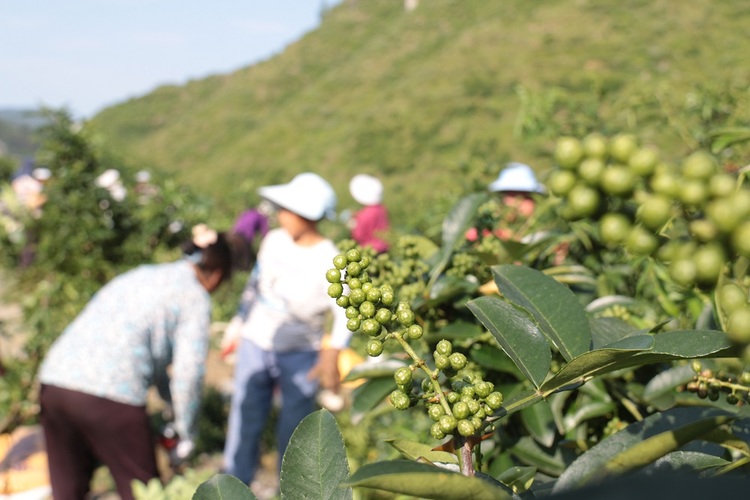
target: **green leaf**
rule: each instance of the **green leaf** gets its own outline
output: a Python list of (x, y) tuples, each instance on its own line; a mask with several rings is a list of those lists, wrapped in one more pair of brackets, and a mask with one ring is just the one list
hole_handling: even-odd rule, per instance
[(192, 497), (193, 500), (256, 500), (256, 497), (246, 484), (235, 477), (227, 474), (217, 474), (210, 479), (202, 483), (197, 489)]
[(589, 401), (584, 403), (573, 412), (564, 416), (562, 426), (565, 433), (569, 432), (577, 427), (584, 421), (603, 416), (613, 412), (617, 406), (613, 402), (593, 401)]
[(629, 323), (619, 318), (613, 317), (595, 317), (590, 319), (590, 325), (592, 337), (592, 350), (599, 349), (607, 345), (631, 336), (647, 333), (634, 327)]
[(712, 330), (687, 330), (683, 331), (670, 331), (654, 335), (654, 346), (650, 351), (640, 354), (637, 359), (638, 364), (652, 363), (682, 359), (688, 359), (710, 357), (730, 357), (738, 354), (739, 348), (731, 344), (724, 332)]
[(537, 470), (536, 467), (525, 467), (515, 466), (506, 470), (496, 478), (496, 479), (510, 488), (516, 493), (521, 493), (528, 490), (532, 485), (536, 475)]
[(366, 464), (360, 468), (343, 483), (344, 486), (369, 488), (434, 500), (453, 500), (457, 498), (470, 498), (474, 500), (509, 500), (513, 497), (501, 488), (481, 479), (466, 476), (427, 464), (404, 460), (396, 460)]
[(524, 463), (535, 467), (546, 474), (554, 476), (558, 476), (563, 473), (567, 465), (560, 448), (550, 449), (540, 447), (531, 437), (523, 436), (510, 448), (510, 452), (519, 460)]
[(424, 458), (432, 462), (450, 463), (457, 464), (458, 460), (457, 455), (443, 451), (434, 451), (431, 446), (422, 443), (399, 439), (387, 439), (385, 441), (396, 449), (406, 458), (413, 460), (420, 458)]
[(483, 333), (482, 327), (474, 321), (457, 320), (449, 323), (444, 327), (436, 331), (429, 334), (429, 338), (444, 339), (473, 339), (479, 336)]
[(431, 290), (436, 281), (450, 261), (453, 252), (458, 243), (465, 241), (465, 233), (473, 222), (476, 211), (481, 204), (486, 201), (487, 197), (486, 193), (474, 193), (459, 200), (453, 208), (448, 216), (444, 219), (442, 227), (442, 245), (437, 263), (431, 271), (427, 291)]
[(388, 394), (396, 388), (396, 385), (393, 377), (388, 376), (371, 379), (355, 388), (352, 393), (352, 412), (355, 414), (361, 414), (371, 410), (383, 401)]
[(730, 464), (731, 462), (710, 454), (693, 451), (676, 451), (667, 454), (657, 460), (646, 469), (651, 473), (672, 473), (693, 474), (698, 471), (722, 467)]
[(547, 340), (533, 321), (520, 311), (510, 304), (496, 297), (487, 297), (476, 298), (469, 302), (468, 306), (471, 311), (490, 332), (504, 351), (513, 361), (522, 373), (538, 388), (541, 384), (549, 371), (551, 360), (551, 353)]
[(493, 273), (499, 289), (508, 300), (526, 309), (535, 318), (541, 330), (558, 349), (566, 360), (570, 360), (579, 355), (590, 350), (591, 344), (590, 326), (586, 314), (577, 297), (568, 287), (539, 271), (527, 267), (514, 265), (502, 265), (493, 267)]
[(293, 433), (283, 458), (280, 477), (280, 487), (282, 499), (312, 499), (329, 500), (340, 499), (344, 500), (353, 498), (351, 488), (340, 488), (339, 483), (347, 478), (349, 470), (344, 442), (334, 417), (328, 410), (323, 409), (306, 416)]
[(652, 405), (661, 411), (668, 409), (674, 405), (676, 388), (692, 380), (696, 374), (688, 364), (667, 369), (654, 376), (646, 385), (641, 396), (645, 402)]
[[(723, 419), (728, 419), (733, 416), (725, 411), (708, 408), (676, 408), (651, 415), (604, 439), (575, 460), (561, 475), (555, 485), (553, 494), (579, 487), (603, 473), (616, 469), (615, 464), (624, 464), (620, 470), (650, 463), (670, 452), (676, 450), (680, 445), (709, 432)], [(674, 431), (679, 431), (678, 439), (674, 439)], [(643, 448), (639, 447), (646, 442), (650, 443)], [(657, 441), (648, 441), (655, 437)], [(631, 451), (636, 449), (638, 453), (637, 457), (635, 452)]]
[(624, 339), (605, 348), (585, 353), (572, 360), (567, 364), (554, 376), (545, 382), (540, 391), (550, 393), (573, 384), (580, 384), (591, 378), (596, 374), (604, 373), (618, 362), (632, 358), (638, 353), (650, 349), (654, 344), (654, 337), (650, 335), (639, 335)]
[(554, 443), (556, 435), (556, 430), (552, 411), (548, 402), (543, 400), (536, 404), (524, 409), (520, 413), (521, 420), (531, 436), (538, 442), (546, 447), (551, 447)]
[(354, 366), (349, 372), (343, 381), (351, 381), (366, 378), (372, 378), (392, 376), (395, 371), (399, 368), (407, 365), (404, 361), (392, 358), (372, 362), (360, 363)]
[(521, 380), (523, 376), (519, 371), (517, 367), (504, 351), (493, 345), (483, 343), (481, 344), (475, 344), (469, 352), (469, 355), (472, 360), (485, 368), (509, 374)]

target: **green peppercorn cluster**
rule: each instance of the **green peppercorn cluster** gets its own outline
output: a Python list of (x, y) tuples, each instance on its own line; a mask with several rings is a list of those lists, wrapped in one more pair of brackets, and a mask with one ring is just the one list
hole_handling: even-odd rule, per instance
[(717, 401), (724, 394), (727, 403), (735, 405), (741, 401), (745, 404), (750, 403), (750, 371), (744, 370), (739, 377), (724, 373), (714, 373), (713, 370), (703, 367), (699, 361), (695, 360), (691, 365), (693, 370), (696, 374), (692, 381), (686, 384), (686, 391), (698, 394), (699, 398), (704, 399), (708, 398), (712, 401)]
[[(374, 285), (368, 271), (372, 261), (370, 257), (362, 254), (361, 249), (354, 248), (334, 256), (333, 267), (326, 272), (326, 278), (329, 283), (328, 294), (336, 299), (337, 305), (345, 309), (348, 329), (353, 332), (362, 332), (370, 337), (366, 347), (367, 354), (374, 357), (381, 354), (383, 350), (383, 343), (391, 332), (398, 331), (402, 338), (413, 340), (421, 338), (423, 334), (422, 327), (415, 323), (415, 315), (407, 302), (397, 302), (393, 288), (388, 283), (378, 286)], [(344, 284), (348, 287), (349, 294), (345, 294)]]

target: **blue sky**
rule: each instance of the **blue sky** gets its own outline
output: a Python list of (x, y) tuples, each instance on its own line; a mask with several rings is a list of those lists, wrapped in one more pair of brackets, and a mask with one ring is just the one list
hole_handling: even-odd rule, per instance
[(218, 0), (214, 2), (184, 0), (0, 0), (0, 108), (36, 108), (42, 105), (67, 108), (77, 117), (88, 117), (105, 107), (149, 92), (161, 84), (180, 84), (212, 74), (229, 72), (271, 57), (318, 25), (322, 7), (336, 5), (341, 0)]

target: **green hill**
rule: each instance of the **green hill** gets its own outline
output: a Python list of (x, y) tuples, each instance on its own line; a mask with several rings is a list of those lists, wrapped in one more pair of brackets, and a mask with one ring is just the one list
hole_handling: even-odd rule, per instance
[[(558, 135), (634, 131), (643, 141), (659, 146), (667, 158), (677, 158), (708, 142), (708, 132), (718, 127), (750, 124), (750, 40), (744, 34), (750, 21), (750, 9), (744, 0), (632, 0), (624, 3), (614, 0), (427, 0), (408, 13), (400, 0), (347, 0), (325, 13), (321, 26), (274, 58), (236, 72), (157, 89), (153, 93), (104, 110), (91, 121), (103, 142), (134, 164), (178, 173), (179, 178), (218, 197), (250, 196), (258, 185), (285, 181), (300, 170), (315, 170), (330, 179), (339, 193), (342, 207), (352, 205), (347, 189), (348, 179), (358, 171), (382, 175), (394, 218), (413, 226), (419, 224), (422, 214), (448, 207), (457, 195), (488, 182), (507, 160), (526, 161), (542, 174), (553, 164), (549, 153)], [(748, 162), (747, 150), (724, 150), (727, 161)]]

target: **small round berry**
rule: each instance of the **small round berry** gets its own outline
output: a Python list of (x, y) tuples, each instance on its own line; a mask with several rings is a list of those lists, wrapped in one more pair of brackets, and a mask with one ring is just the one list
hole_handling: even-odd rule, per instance
[(372, 287), (366, 290), (365, 290), (367, 294), (367, 300), (372, 301), (370, 302), (376, 303), (380, 301), (381, 295), (381, 290), (376, 287)]
[(412, 370), (407, 367), (399, 367), (394, 373), (394, 379), (397, 385), (402, 385), (412, 384)]
[(467, 419), (460, 419), (457, 423), (457, 429), (460, 435), (465, 436), (469, 436), (473, 435), (475, 431), (475, 427), (471, 421)]
[(355, 248), (351, 249), (346, 252), (346, 258), (350, 264), (352, 262), (357, 262), (361, 260), (362, 257), (360, 251)]
[(366, 294), (360, 289), (356, 289), (350, 291), (349, 297), (350, 303), (354, 306), (358, 307), (364, 302), (366, 298)]
[(449, 415), (443, 415), (438, 422), (442, 431), (446, 433), (451, 433), (456, 427), (458, 422), (455, 416)]
[(467, 359), (465, 355), (461, 353), (454, 353), (449, 356), (450, 366), (455, 370), (460, 370), (465, 367), (467, 363)]
[(746, 386), (750, 386), (750, 372), (746, 371), (743, 371), (740, 376), (739, 380), (741, 384)]
[(450, 365), (450, 361), (448, 357), (444, 355), (436, 353), (434, 357), (435, 365), (439, 370), (443, 370), (449, 367)]
[(456, 392), (451, 391), (453, 392), (448, 392), (446, 395), (446, 399), (450, 404), (454, 404), (458, 402), (460, 399), (460, 393)]
[(384, 308), (380, 308), (376, 313), (375, 318), (380, 324), (385, 325), (391, 321), (392, 314), (389, 309)]
[(382, 327), (380, 323), (375, 320), (371, 318), (363, 320), (361, 325), (362, 331), (364, 334), (374, 337), (380, 335)]
[(390, 399), (391, 403), (396, 409), (401, 410), (407, 410), (410, 406), (410, 400), (409, 396), (402, 391), (397, 389), (393, 391), (390, 395)]
[(347, 266), (346, 268), (347, 276), (350, 276), (355, 277), (359, 276), (362, 271), (361, 267), (358, 262), (350, 262)]
[(336, 304), (340, 307), (345, 308), (349, 306), (349, 297), (346, 295), (342, 295), (336, 299)]
[(472, 399), (467, 402), (470, 414), (474, 415), (478, 412), (480, 408), (480, 404), (479, 401)]
[(364, 318), (371, 318), (375, 316), (376, 312), (376, 306), (371, 302), (366, 300), (359, 305), (359, 311)]
[(470, 418), (470, 420), (475, 430), (473, 431), (475, 432), (481, 428), (482, 424), (482, 420), (475, 415)]
[(363, 270), (364, 269), (368, 268), (371, 262), (371, 258), (365, 255), (361, 257), (359, 263)]
[(330, 283), (337, 283), (341, 281), (341, 273), (339, 269), (334, 268), (330, 269), (326, 272), (326, 280)]
[(407, 333), (410, 339), (415, 340), (421, 338), (423, 334), (423, 330), (421, 326), (414, 324), (415, 325), (411, 325), (407, 331)]
[(364, 280), (362, 280), (362, 284), (361, 289), (362, 287), (363, 291), (367, 293), (368, 292), (372, 289), (374, 288), (374, 286), (371, 282)]
[(349, 319), (359, 318), (359, 309), (356, 307), (352, 306), (348, 306), (345, 310), (345, 316)]
[(409, 303), (404, 301), (400, 301), (397, 306), (396, 309), (396, 313), (403, 311), (411, 310)]
[(444, 438), (446, 434), (442, 431), (438, 422), (436, 422), (431, 426), (430, 430), (431, 436), (435, 439), (440, 440)]
[(471, 413), (468, 404), (462, 401), (458, 401), (453, 405), (452, 410), (454, 416), (458, 419), (464, 419), (468, 417)]
[(493, 410), (499, 409), (502, 405), (503, 401), (503, 395), (499, 392), (492, 392), (486, 397), (485, 401), (488, 406)]
[(476, 395), (482, 398), (486, 397), (491, 393), (493, 388), (491, 384), (483, 381), (478, 383), (474, 385), (474, 391)]
[(434, 404), (429, 407), (428, 411), (428, 415), (431, 419), (435, 421), (439, 421), (441, 417), (445, 415), (445, 411), (440, 404)]
[(351, 277), (347, 279), (347, 283), (350, 289), (351, 290), (358, 289), (362, 288), (362, 283), (360, 279), (355, 277)]
[(349, 320), (348, 318), (346, 325), (348, 330), (355, 332), (359, 329), (361, 324), (361, 320), (357, 318), (350, 318)]
[(348, 263), (348, 261), (345, 255), (343, 254), (339, 254), (334, 257), (333, 262), (334, 267), (340, 270), (344, 269)]
[(415, 320), (415, 314), (410, 310), (404, 310), (397, 313), (398, 321), (406, 327), (413, 325)]
[(728, 394), (726, 398), (727, 403), (731, 405), (735, 405), (739, 402), (739, 398), (733, 393), (732, 394)]
[(383, 353), (383, 344), (381, 340), (375, 339), (370, 339), (366, 346), (366, 351), (368, 355), (372, 357), (376, 357)]
[(343, 287), (341, 283), (331, 283), (328, 288), (327, 292), (330, 297), (337, 299), (343, 294)]
[(473, 386), (467, 384), (462, 387), (460, 391), (461, 393), (462, 398), (466, 398), (469, 400), (473, 400), (475, 395), (475, 390)]
[(395, 295), (393, 291), (391, 290), (382, 290), (381, 288), (381, 303), (386, 306), (388, 306), (392, 305), (395, 301)]
[(436, 351), (441, 354), (448, 356), (452, 353), (452, 345), (450, 341), (444, 339), (440, 341), (439, 341), (436, 346)]

